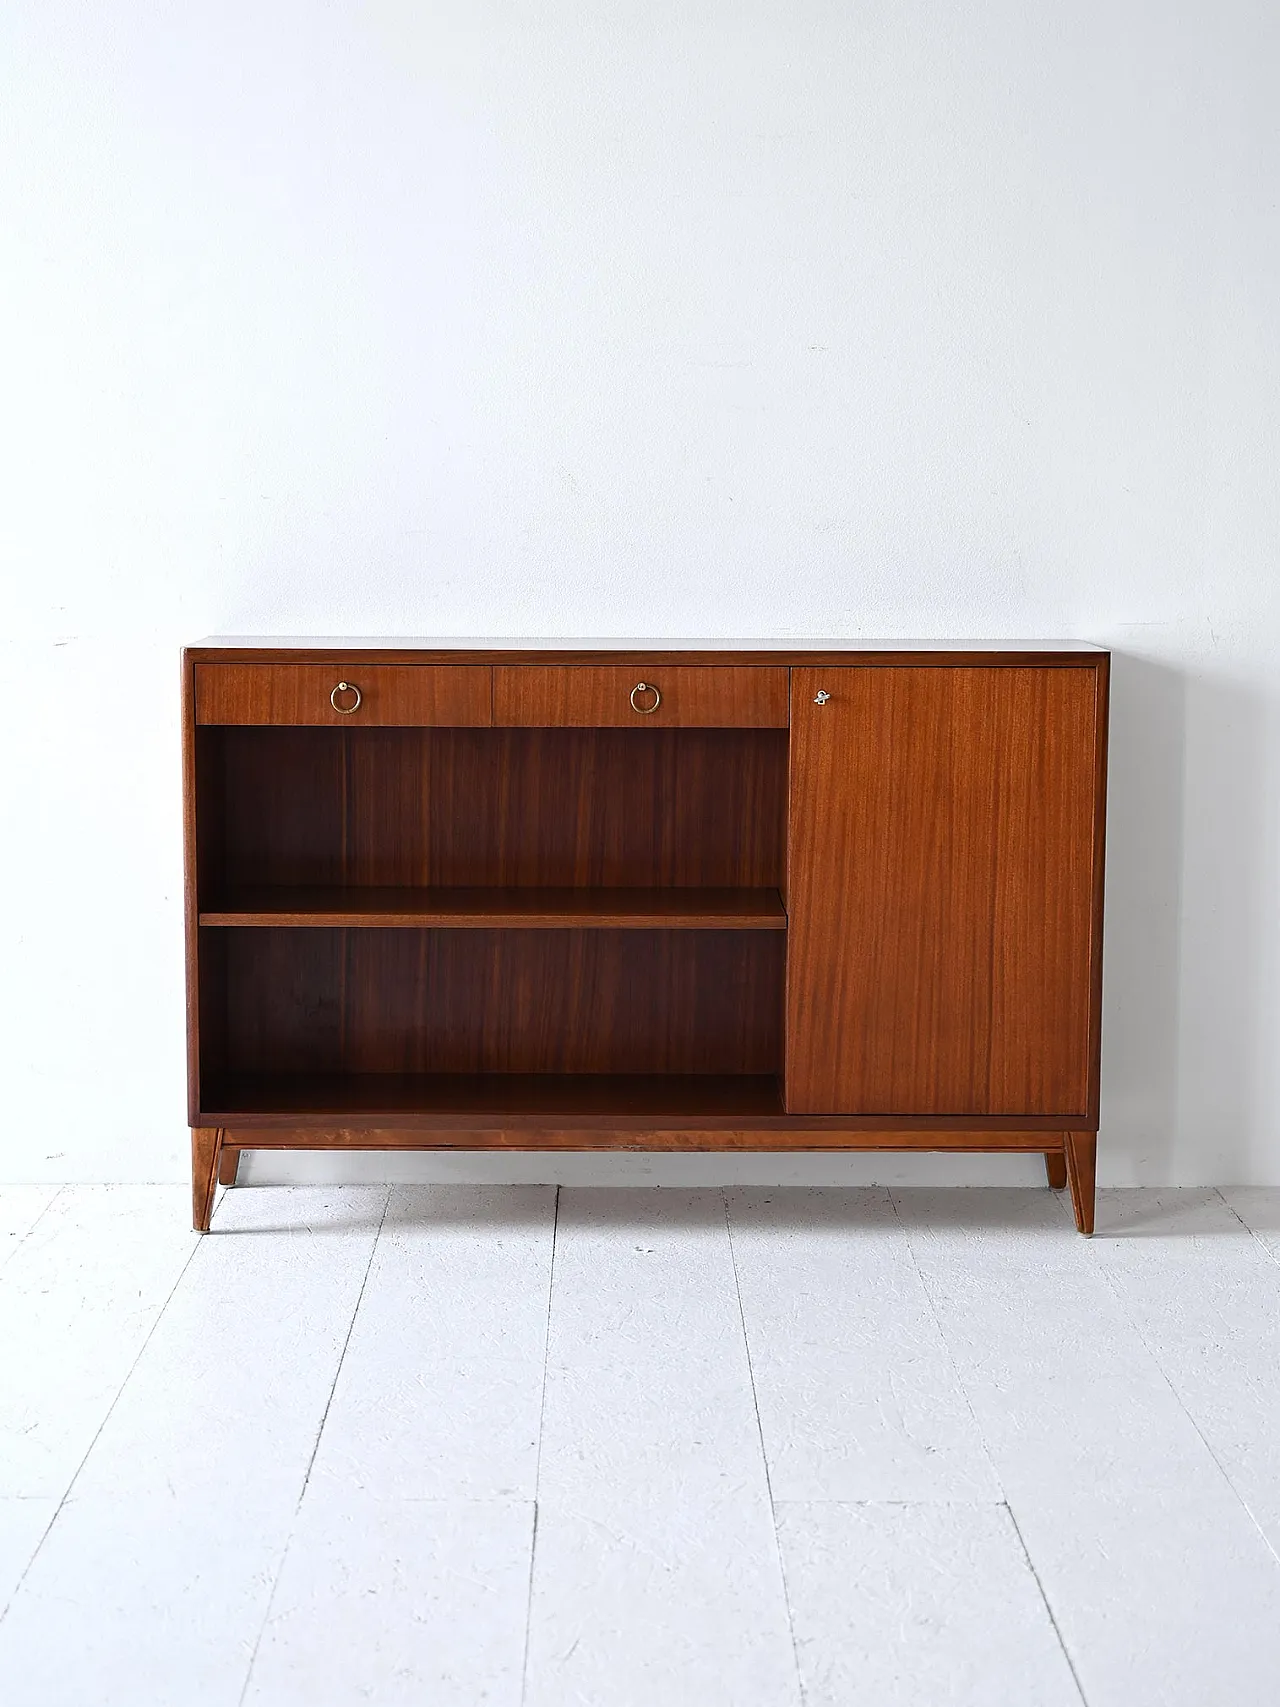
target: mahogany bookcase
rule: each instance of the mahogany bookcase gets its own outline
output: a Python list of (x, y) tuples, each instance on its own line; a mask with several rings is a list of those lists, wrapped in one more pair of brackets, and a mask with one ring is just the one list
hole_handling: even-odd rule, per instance
[(1037, 1151), (1053, 1187), (1070, 1184), (1078, 1228), (1092, 1232), (1099, 1075), (1108, 653), (1082, 643), (611, 645), (211, 641), (183, 653), (189, 1092), (195, 1226), (207, 1229), (217, 1180), (231, 1185), (243, 1149), (893, 1149)]

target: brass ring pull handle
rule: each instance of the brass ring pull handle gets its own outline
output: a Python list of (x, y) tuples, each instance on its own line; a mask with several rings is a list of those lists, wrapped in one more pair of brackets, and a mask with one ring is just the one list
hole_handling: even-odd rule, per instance
[[(629, 697), (633, 710), (642, 715), (651, 715), (657, 710), (661, 703), (661, 696), (659, 690), (655, 685), (640, 680), (632, 690)], [(645, 706), (637, 703), (637, 695), (648, 693), (653, 695), (653, 704)]]
[[(339, 681), (331, 691), (330, 700), (334, 710), (342, 715), (350, 715), (355, 713), (359, 708), (362, 702), (362, 696), (358, 687), (354, 684), (343, 681)], [(354, 702), (349, 705), (339, 705), (337, 696), (341, 693), (354, 694)]]

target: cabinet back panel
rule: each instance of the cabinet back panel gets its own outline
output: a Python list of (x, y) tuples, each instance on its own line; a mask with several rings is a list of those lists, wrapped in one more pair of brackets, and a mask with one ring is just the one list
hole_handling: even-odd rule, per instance
[(201, 905), (211, 905), (229, 888), (267, 884), (783, 887), (785, 870), (787, 739), (786, 730), (412, 729), (315, 730), (288, 728), (206, 729), (198, 763), (216, 767), (223, 840), (201, 856)]
[(215, 1068), (234, 1072), (445, 1073), (778, 1073), (782, 1063), (784, 939), (781, 933), (572, 930), (487, 931), (261, 928), (217, 932), (224, 940), (225, 1036)]

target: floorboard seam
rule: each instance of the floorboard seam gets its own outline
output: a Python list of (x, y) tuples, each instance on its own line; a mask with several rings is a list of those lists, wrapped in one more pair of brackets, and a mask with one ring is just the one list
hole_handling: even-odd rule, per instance
[(1280, 1554), (1221, 1460), (1166, 1369), (1158, 1353), (1152, 1345), (1110, 1276), (1096, 1259), (1092, 1259), (1097, 1272), (1115, 1300), (1125, 1319), (1132, 1327), (1140, 1342), (1199, 1439), (1229, 1490), (1244, 1511), (1271, 1556), (1280, 1566)]
[(960, 1394), (971, 1419), (975, 1432), (1001, 1492), (1003, 1504), (1008, 1513), (1065, 1662), (1068, 1667), (1081, 1702), (1088, 1707), (1087, 1699), (1048, 1596), (1024, 1539), (985, 1433), (978, 1418), (958, 1366), (927, 1280), (922, 1269), (909, 1231), (902, 1217), (895, 1191), (887, 1188), (895, 1218), (901, 1230), (920, 1288)]
[(328, 1397), (325, 1403), (295, 1508), (294, 1517), (279, 1556), (263, 1616), (250, 1655), (238, 1702), (243, 1707), (262, 1640), (270, 1621), (278, 1588), (296, 1529), (297, 1520), (318, 1452), (321, 1439), (353, 1332), (381, 1236), (394, 1187), (388, 1186), (386, 1192), (382, 1213), (372, 1242), (369, 1256), (336, 1365)]
[(943, 1352), (985, 1458), (1000, 1491), (1001, 1501), (1007, 1504), (1007, 1494), (985, 1433), (978, 1418), (957, 1363), (930, 1288), (919, 1262), (910, 1233), (902, 1217), (896, 1196), (892, 1188), (885, 1188), (897, 1224), (905, 1245), (930, 1318), (933, 1322)]
[(11, 1596), (0, 1610), (0, 1624), (2, 1624), (38, 1557), (89, 1458), (181, 1283), (202, 1245), (201, 1238), (195, 1238), (190, 1251), (128, 1368), (63, 1493), (30, 1558), (14, 1586)]
[(775, 1544), (775, 1553), (794, 1665), (798, 1700), (803, 1707), (806, 1695), (799, 1658), (796, 1632), (777, 1522), (777, 1502), (773, 1498), (771, 1478), (761, 1419), (749, 1338), (733, 1239), (729, 1195), (727, 1191), (721, 1193), (728, 1246), (738, 1305), (740, 1322), (769, 1507), (770, 1523)]
[(64, 1184), (57, 1187), (47, 1202), (24, 1233), (19, 1237), (11, 1250), (7, 1252), (3, 1263), (0, 1267), (0, 1273), (17, 1254), (34, 1233), (36, 1229), (61, 1195), (69, 1188)]
[(1028, 1569), (1032, 1577), (1059, 1646), (1070, 1672), (1080, 1700), (1084, 1707), (1088, 1707), (1088, 1701), (1074, 1661), (1059, 1624), (1048, 1595), (1022, 1532), (1012, 1505), (1007, 1499), (1003, 1505), (1008, 1514)]
[(527, 1698), (535, 1566), (539, 1513), (540, 1483), (549, 1361), (552, 1305), (561, 1185), (557, 1184), (555, 1188), (551, 1253), (549, 1267), (543, 1374), (540, 1401), (537, 1448), (535, 1458), (534, 1491), (528, 1584), (526, 1603), (526, 1625), (521, 1676), (521, 1707)]
[(1275, 1252), (1263, 1241), (1235, 1207), (1225, 1197), (1220, 1188), (1214, 1187), (1215, 1192), (1228, 1210), (1249, 1234), (1251, 1239), (1258, 1247), (1269, 1262), (1280, 1268), (1280, 1252)]

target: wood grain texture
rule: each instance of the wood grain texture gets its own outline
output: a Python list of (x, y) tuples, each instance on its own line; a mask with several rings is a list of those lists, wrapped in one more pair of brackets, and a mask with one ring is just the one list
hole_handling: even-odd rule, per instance
[(228, 1072), (452, 1073), (771, 1074), (781, 1071), (784, 936), (760, 931), (293, 929), (222, 930), (226, 957), (226, 1067)]
[(1106, 653), (1095, 664), (1096, 697), (1095, 718), (1097, 737), (1095, 752), (1094, 792), (1090, 1004), (1088, 1055), (1088, 1086), (1086, 1116), (1088, 1126), (1096, 1131), (1100, 1121), (1103, 988), (1103, 944), (1109, 729), (1110, 654)]
[(203, 1233), (208, 1231), (219, 1170), (222, 1130), (216, 1126), (199, 1126), (191, 1128), (192, 1170), (192, 1209), (194, 1230)]
[(1050, 1188), (1056, 1191), (1064, 1190), (1067, 1185), (1067, 1166), (1065, 1152), (1046, 1151), (1044, 1157), (1047, 1179)]
[(282, 886), (250, 889), (225, 898), (222, 906), (200, 913), (201, 925), (230, 927), (495, 928), (725, 929), (786, 931), (786, 916), (778, 889), (457, 887), (415, 888)]
[(235, 1186), (237, 1181), (241, 1150), (224, 1143), (220, 1150), (218, 1173), (218, 1184), (229, 1188)]
[(1095, 1215), (1095, 1184), (1097, 1136), (1095, 1132), (1072, 1131), (1065, 1134), (1065, 1161), (1077, 1231), (1090, 1237), (1094, 1233)]
[(799, 670), (793, 676), (790, 826), (787, 1105), (790, 1112), (1086, 1116), (1089, 1099), (1097, 745), (1096, 670), (954, 668)]
[(218, 848), (203, 867), (201, 899), (208, 906), (235, 890), (261, 886), (781, 888), (785, 874), (787, 739), (786, 731), (674, 730), (365, 729), (346, 731), (225, 728), (206, 732), (219, 744), (222, 777)]
[[(337, 661), (333, 664), (198, 664), (195, 668), (195, 718), (201, 725), (374, 726), (488, 726), (492, 720), (491, 674), (488, 666), (415, 664), (405, 666)], [(342, 681), (355, 685), (360, 695), (359, 707), (348, 714), (337, 710), (330, 699), (334, 689)], [(351, 694), (340, 694), (338, 704), (354, 704)]]
[[(313, 1116), (310, 1124), (299, 1125), (297, 1112), (231, 1112), (229, 1129), (245, 1149), (430, 1150), (666, 1150), (704, 1152), (726, 1148), (783, 1152), (842, 1150), (907, 1150), (942, 1153), (1039, 1151), (1046, 1134), (1009, 1128), (910, 1131), (868, 1123), (861, 1126), (835, 1121), (789, 1122), (746, 1105), (779, 1106), (776, 1081), (760, 1088), (751, 1083), (723, 1081), (699, 1094), (709, 1109), (700, 1115), (683, 1110), (684, 1127), (675, 1113), (601, 1111), (590, 1103), (621, 1105), (629, 1087), (613, 1080), (588, 1088), (575, 1081), (534, 1085), (543, 1112), (485, 1107), (485, 1101), (513, 1102), (525, 1089), (519, 1082), (510, 1086), (399, 1084), (408, 1111), (385, 1107), (365, 1111), (359, 1124), (327, 1124)], [(297, 1101), (298, 1088), (280, 1083), (256, 1088), (257, 1101)], [(667, 1087), (667, 1101), (687, 1102), (691, 1090), (677, 1080)], [(634, 1087), (648, 1102), (658, 1102), (661, 1090), (647, 1083)], [(436, 1108), (425, 1112), (409, 1102), (435, 1096)], [(255, 1093), (254, 1087), (242, 1083), (232, 1087), (247, 1102)], [(709, 1107), (715, 1100), (732, 1106), (717, 1114)], [(370, 1100), (391, 1101), (390, 1095), (371, 1093)]]
[(203, 1078), (209, 1074), (217, 1075), (225, 1070), (227, 1062), (227, 940), (225, 932), (199, 929), (195, 976), (198, 987), (199, 1021), (199, 1049), (197, 1078), (192, 1090), (194, 1104), (189, 1119), (192, 1125), (205, 1124), (201, 1111)]
[[(590, 665), (497, 665), (493, 673), (494, 724), (523, 726), (785, 727), (788, 720), (788, 670), (783, 667), (698, 666), (667, 665), (655, 662), (633, 668)], [(631, 692), (642, 682), (659, 690), (660, 700), (653, 712), (638, 712), (631, 703)], [(653, 705), (655, 696), (647, 691), (636, 700), (641, 706)]]
[(207, 851), (211, 842), (218, 837), (223, 816), (215, 803), (198, 800), (196, 751), (197, 739), (194, 710), (194, 668), (184, 654), (181, 677), (181, 719), (185, 967), (185, 1029), (189, 1126), (197, 1124), (200, 1095), (201, 1030), (199, 1007), (200, 976), (198, 916), (200, 871), (214, 867), (216, 857)]

